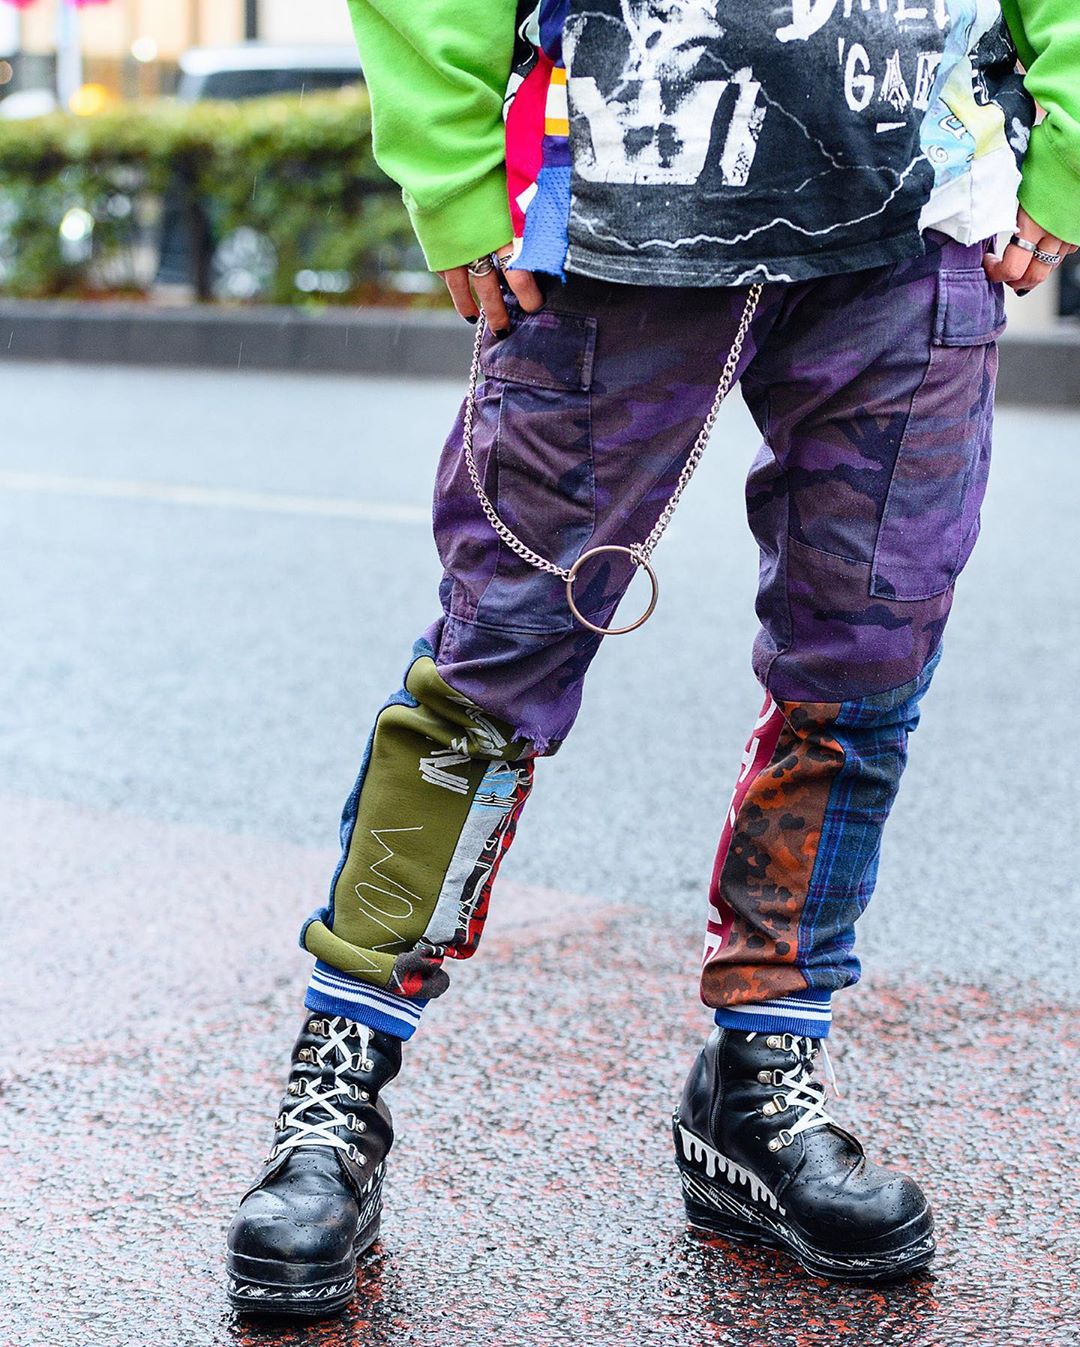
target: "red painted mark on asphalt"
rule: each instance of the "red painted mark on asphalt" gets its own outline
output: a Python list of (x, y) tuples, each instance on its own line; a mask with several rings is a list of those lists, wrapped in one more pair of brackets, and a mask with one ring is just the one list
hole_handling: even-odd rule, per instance
[(43, 802), (0, 799), (0, 829), (11, 842), (0, 897), (9, 916), (0, 1087), (5, 1200), (0, 1204), (0, 1266), (10, 1269), (0, 1307), (0, 1343), (53, 1347), (244, 1347), (385, 1347), (427, 1343), (460, 1347), (572, 1347), (812, 1344), (842, 1340), (983, 1347), (988, 1323), (1009, 1347), (1068, 1342), (1080, 1312), (1071, 1158), (1075, 1148), (1073, 1116), (1061, 1106), (1062, 1082), (1072, 1078), (1080, 1026), (1076, 1012), (1012, 985), (935, 988), (877, 975), (839, 999), (834, 1053), (845, 1096), (836, 1113), (865, 1140), (870, 1156), (918, 1175), (936, 1209), (941, 1250), (932, 1275), (873, 1292), (811, 1280), (778, 1253), (692, 1237), (683, 1220), (668, 1132), (669, 1113), (708, 1020), (696, 1000), (697, 912), (677, 921), (644, 903), (618, 912), (583, 896), (501, 886), (479, 956), (456, 969), (451, 994), (431, 1006), (388, 1097), (397, 1128), (382, 1236), (347, 1312), (330, 1323), (272, 1329), (230, 1318), (221, 1281), (224, 1227), (268, 1144), (308, 961), (292, 944), (307, 895), (324, 891), (335, 854)]
[[(262, 1002), (271, 986), (292, 982), (301, 998), (311, 960), (296, 944), (301, 923), (324, 899), (339, 856), (336, 849), (310, 848), (45, 800), (0, 795), (0, 837), (6, 838), (4, 890), (18, 917), (5, 936), (4, 953), (10, 975), (0, 981), (0, 1010), (6, 1017), (33, 1014), (40, 1005), (65, 1005), (72, 1034), (98, 1020), (124, 1022), (220, 1002), (223, 988), (238, 1005)], [(589, 896), (512, 883), (499, 885), (484, 945), (555, 935), (612, 906)]]

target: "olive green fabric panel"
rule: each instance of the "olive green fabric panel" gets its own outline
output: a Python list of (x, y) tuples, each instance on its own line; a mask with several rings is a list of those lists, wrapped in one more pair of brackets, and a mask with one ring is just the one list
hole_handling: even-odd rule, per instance
[[(412, 948), (425, 927), (485, 766), (479, 759), (455, 767), (452, 774), (467, 786), (462, 793), (435, 784), (421, 773), (421, 763), (438, 757), (435, 718), (422, 707), (393, 706), (381, 713), (359, 804), (357, 820), (345, 862), (334, 891), (333, 931), (350, 944), (394, 954)], [(375, 969), (346, 969), (366, 978), (374, 975)]]
[(350, 975), (384, 987), (389, 983), (395, 964), (395, 955), (362, 948), (344, 941), (319, 920), (309, 923), (304, 935), (305, 948), (318, 959)]
[(479, 785), (492, 760), (514, 761), (526, 750), (523, 741), (510, 742), (508, 727), (486, 716), (444, 682), (430, 657), (421, 657), (411, 666), (404, 685), (419, 705), (390, 705), (379, 714), (344, 864), (334, 887), (332, 929), (317, 920), (308, 926), (304, 944), (311, 953), (345, 973), (385, 987), (390, 981), (397, 954), (413, 949), (429, 924)]

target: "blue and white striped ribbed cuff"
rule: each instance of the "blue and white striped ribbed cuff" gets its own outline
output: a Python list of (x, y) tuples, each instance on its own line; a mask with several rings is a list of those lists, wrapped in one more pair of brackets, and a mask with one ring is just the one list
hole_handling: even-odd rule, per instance
[(310, 1010), (331, 1015), (339, 1015), (383, 1033), (405, 1040), (411, 1037), (420, 1021), (427, 1000), (412, 1000), (391, 994), (373, 985), (348, 976), (321, 961), (317, 961), (312, 972), (304, 1004)]
[(717, 1009), (714, 1016), (715, 1023), (721, 1027), (748, 1032), (783, 1032), (823, 1039), (828, 1036), (832, 1019), (831, 1004), (831, 992), (827, 989), (808, 989), (801, 992), (763, 1002), (729, 1006)]

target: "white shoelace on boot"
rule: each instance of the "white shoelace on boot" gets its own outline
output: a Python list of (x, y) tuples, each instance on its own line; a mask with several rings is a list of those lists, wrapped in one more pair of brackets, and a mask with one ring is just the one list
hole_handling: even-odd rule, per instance
[[(330, 1059), (334, 1070), (334, 1084), (328, 1088), (323, 1086), (321, 1079), (302, 1078), (289, 1084), (288, 1093), (299, 1096), (299, 1102), (279, 1115), (275, 1130), (290, 1134), (271, 1148), (267, 1161), (273, 1161), (290, 1150), (314, 1146), (324, 1146), (343, 1150), (355, 1164), (363, 1165), (367, 1160), (355, 1145), (338, 1135), (334, 1128), (356, 1133), (366, 1131), (366, 1124), (354, 1114), (339, 1105), (344, 1102), (370, 1102), (369, 1092), (343, 1080), (343, 1073), (349, 1070), (372, 1070), (374, 1064), (368, 1056), (372, 1032), (369, 1027), (340, 1017), (326, 1017), (309, 1022), (309, 1031), (314, 1033), (322, 1029), (327, 1041), (316, 1048), (301, 1049), (299, 1060), (323, 1068)], [(359, 1039), (360, 1051), (354, 1054), (347, 1041), (350, 1037)]]
[[(795, 1110), (800, 1114), (791, 1126), (783, 1129), (767, 1143), (769, 1151), (777, 1151), (792, 1143), (798, 1135), (818, 1127), (836, 1125), (825, 1106), (826, 1094), (825, 1087), (810, 1076), (810, 1062), (817, 1051), (811, 1038), (787, 1034), (768, 1034), (766, 1039), (768, 1046), (796, 1052), (796, 1063), (786, 1071), (775, 1070), (772, 1074), (772, 1083), (777, 1089), (771, 1100), (764, 1105), (762, 1111), (766, 1116), (773, 1116), (790, 1108)], [(747, 1034), (748, 1041), (759, 1035)]]

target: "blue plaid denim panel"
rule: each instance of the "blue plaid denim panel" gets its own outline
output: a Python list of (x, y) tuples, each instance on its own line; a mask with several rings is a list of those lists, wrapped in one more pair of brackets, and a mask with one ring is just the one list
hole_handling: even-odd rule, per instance
[(843, 762), (833, 780), (808, 891), (799, 924), (797, 965), (805, 972), (809, 987), (836, 989), (859, 980), (859, 960), (853, 955), (854, 923), (869, 902), (876, 881), (883, 831), (907, 758), (908, 737), (918, 726), (921, 702), (940, 659), (940, 649), (917, 677), (896, 690), (842, 703), (832, 727), (832, 737), (843, 747)]

